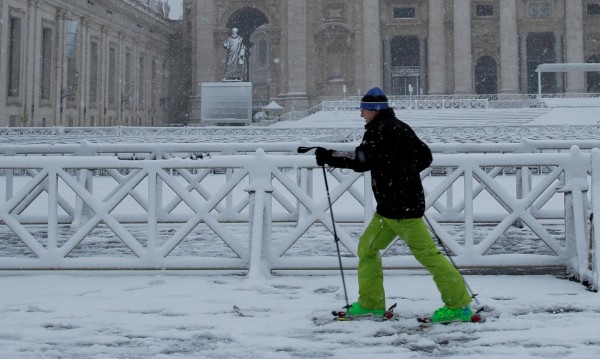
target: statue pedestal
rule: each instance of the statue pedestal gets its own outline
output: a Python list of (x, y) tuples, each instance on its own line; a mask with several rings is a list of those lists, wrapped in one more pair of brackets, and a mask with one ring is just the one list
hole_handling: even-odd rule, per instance
[(252, 82), (216, 82), (214, 83), (202, 83), (200, 91), (201, 95), (201, 124), (206, 125), (248, 125), (252, 124)]

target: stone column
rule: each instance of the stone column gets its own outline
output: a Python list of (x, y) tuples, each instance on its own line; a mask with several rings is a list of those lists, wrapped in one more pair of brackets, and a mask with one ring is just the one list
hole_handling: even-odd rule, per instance
[(428, 94), (433, 95), (441, 95), (446, 94), (446, 54), (445, 21), (446, 11), (445, 13), (446, 0), (429, 0), (429, 13), (428, 36), (427, 46), (428, 46), (427, 68), (428, 75)]
[[(117, 34), (116, 60), (116, 66), (115, 71), (117, 82), (115, 85), (115, 105), (114, 112), (116, 115), (116, 125), (130, 125), (125, 116), (123, 108), (130, 105), (133, 110), (133, 102), (135, 98), (135, 87), (130, 88), (131, 93), (127, 94), (124, 93), (125, 85), (125, 53), (124, 34), (120, 30)], [(135, 85), (136, 81), (134, 77), (136, 72), (135, 69), (135, 51), (133, 48), (131, 56), (130, 74), (129, 75), (131, 80)], [(124, 95), (129, 96), (130, 100), (123, 102), (122, 97)], [(133, 111), (129, 111), (131, 115)]]
[(81, 60), (81, 66), (79, 72), (78, 86), (79, 100), (79, 107), (78, 126), (87, 126), (86, 119), (87, 115), (89, 92), (89, 65), (88, 67), (89, 59), (89, 53), (88, 20), (85, 18), (81, 18), (81, 31), (80, 42), (78, 48)]
[(37, 14), (38, 0), (28, 0), (27, 5), (27, 30), (23, 32), (27, 40), (24, 54), (25, 66), (25, 70), (28, 76), (25, 76), (24, 93), (23, 109), (22, 109), (24, 125), (33, 126), (35, 125), (34, 120), (35, 104), (34, 100), (35, 94), (35, 84), (39, 84), (39, 81), (36, 81), (36, 77), (37, 69), (36, 64), (39, 60), (39, 56), (34, 55), (40, 51), (36, 51), (36, 40)]
[(58, 8), (56, 18), (57, 25), (56, 29), (57, 33), (56, 37), (57, 41), (56, 46), (55, 67), (56, 71), (55, 80), (55, 111), (54, 126), (62, 126), (61, 107), (64, 110), (62, 102), (62, 89), (64, 81), (64, 51), (64, 23), (66, 12), (64, 9)]
[(500, 2), (500, 88), (499, 93), (519, 93), (519, 81), (518, 77), (519, 71), (518, 63), (519, 59), (517, 27), (517, 9), (516, 0), (504, 0)]
[(306, 0), (287, 0), (287, 20), (288, 24), (287, 33), (287, 92), (284, 96), (284, 102), (286, 110), (291, 111), (300, 111), (308, 108), (307, 85), (306, 38), (306, 22), (307, 18), (306, 13), (307, 9), (306, 4)]
[(191, 1), (192, 7), (192, 13), (195, 17), (191, 18), (192, 24), (191, 34), (186, 34), (191, 37), (192, 85), (191, 107), (190, 120), (195, 121), (200, 121), (201, 115), (201, 83), (208, 82), (220, 81), (223, 77), (223, 73), (216, 70), (220, 68), (220, 61), (225, 61), (226, 52), (222, 45), (224, 39), (215, 39), (215, 34), (217, 27), (216, 21), (217, 17), (216, 0), (196, 0)]
[(101, 25), (101, 50), (100, 48), (101, 68), (99, 80), (100, 82), (100, 97), (98, 103), (98, 107), (100, 126), (107, 126), (109, 125), (106, 120), (106, 115), (105, 111), (108, 105), (108, 89), (109, 59), (110, 48), (109, 47), (107, 31), (107, 25)]
[(375, 86), (382, 86), (383, 78), (383, 74), (382, 67), (383, 63), (382, 58), (382, 45), (380, 25), (380, 0), (362, 0), (363, 37), (363, 73), (362, 88), (364, 92)]
[(470, 0), (454, 0), (454, 94), (473, 94), (473, 78), (471, 28), (471, 21)]
[[(565, 1), (566, 33), (565, 41), (566, 51), (566, 63), (581, 63), (585, 62), (584, 55), (583, 22), (583, 12), (582, 1), (579, 0), (575, 1)], [(581, 72), (568, 72), (566, 76), (567, 82), (566, 93), (585, 93), (585, 73)]]
[[(216, 0), (203, 0), (201, 1), (193, 1), (193, 13), (197, 16), (193, 21), (192, 40), (193, 38), (192, 51), (192, 58), (195, 76), (193, 76), (193, 94), (200, 97), (200, 84), (203, 82), (213, 82), (223, 79), (223, 74), (216, 71), (218, 62), (217, 55), (224, 59), (226, 55), (222, 45), (223, 39), (215, 39), (214, 34), (216, 27), (215, 19), (217, 19)], [(219, 46), (214, 46), (217, 41)]]
[[(7, 63), (9, 36), (9, 31), (0, 31), (0, 66)], [(9, 22), (9, 14), (8, 1), (0, 1), (0, 22), (1, 20), (4, 28), (8, 27)], [(9, 126), (9, 116), (5, 109), (6, 105), (6, 101), (0, 101), (0, 126)], [(7, 71), (3, 70), (0, 73), (0, 84), (7, 84)], [(0, 98), (5, 100), (7, 93), (7, 86), (0, 86)]]
[[(392, 59), (391, 38), (387, 35), (383, 40), (383, 59), (384, 57), (383, 65), (384, 63), (383, 70), (383, 88), (386, 93), (392, 94)], [(365, 88), (365, 92), (374, 85)], [(364, 80), (368, 81), (368, 78)]]

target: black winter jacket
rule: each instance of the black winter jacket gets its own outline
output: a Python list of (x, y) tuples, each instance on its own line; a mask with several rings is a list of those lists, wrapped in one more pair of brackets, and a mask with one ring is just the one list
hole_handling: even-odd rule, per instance
[(333, 152), (326, 162), (332, 167), (349, 168), (358, 172), (371, 171), (373, 193), (377, 203), (377, 212), (386, 218), (395, 219), (420, 218), (424, 215), (425, 205), (424, 193), (419, 173), (430, 165), (432, 160), (431, 150), (420, 140), (411, 127), (396, 118), (392, 109), (382, 110), (369, 124), (365, 125), (366, 132), (363, 137), (362, 142), (355, 150), (354, 156), (340, 152)]

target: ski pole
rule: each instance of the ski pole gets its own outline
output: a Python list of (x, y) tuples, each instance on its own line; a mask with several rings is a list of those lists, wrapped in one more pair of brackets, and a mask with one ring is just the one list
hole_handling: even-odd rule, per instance
[(345, 298), (346, 308), (350, 307), (348, 300), (348, 298), (345, 280), (342, 261), (341, 256), (339, 244), (339, 239), (337, 235), (336, 227), (334, 217), (332, 205), (326, 173), (325, 167), (323, 164), (322, 168), (326, 190), (330, 212), (333, 230), (337, 253), (343, 286)]
[[(347, 291), (344, 273), (339, 243), (339, 239), (337, 234), (333, 211), (331, 197), (324, 163), (321, 167), (322, 169), (328, 202), (332, 224), (333, 229), (333, 233), (336, 246), (337, 253), (339, 265), (342, 281), (346, 305), (345, 308), (350, 308)], [(321, 148), (319, 147), (298, 147), (297, 152), (300, 153), (305, 153), (313, 149)]]
[(442, 242), (441, 237), (435, 229), (426, 215), (424, 215), (425, 220), (427, 224), (433, 233), (437, 238), (439, 243), (444, 251), (446, 256), (463, 278), (464, 283), (467, 290), (471, 297), (480, 308), (477, 313), (484, 310), (484, 306), (483, 308), (477, 298), (477, 294), (474, 293), (468, 284), (460, 270), (450, 255), (448, 250), (444, 243)]

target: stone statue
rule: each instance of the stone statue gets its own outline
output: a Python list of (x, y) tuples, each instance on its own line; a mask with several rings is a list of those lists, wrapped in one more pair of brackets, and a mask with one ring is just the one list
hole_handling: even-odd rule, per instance
[(242, 37), (238, 35), (238, 28), (232, 28), (230, 37), (224, 42), (224, 48), (227, 49), (227, 54), (225, 74), (223, 81), (246, 81), (246, 67), (247, 63), (246, 58), (246, 49)]

